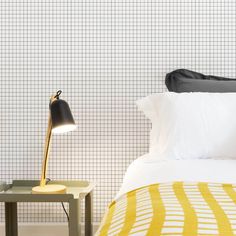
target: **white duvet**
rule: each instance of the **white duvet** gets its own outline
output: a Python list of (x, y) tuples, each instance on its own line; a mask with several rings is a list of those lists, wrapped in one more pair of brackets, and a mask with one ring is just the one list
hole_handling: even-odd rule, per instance
[(236, 183), (236, 160), (216, 160), (210, 159), (188, 160), (159, 160), (153, 161), (153, 158), (147, 154), (139, 158), (131, 163), (126, 172), (123, 181), (122, 185), (115, 199), (116, 199), (123, 194), (132, 190), (148, 185), (156, 183), (173, 182), (173, 181), (198, 182), (226, 183)]

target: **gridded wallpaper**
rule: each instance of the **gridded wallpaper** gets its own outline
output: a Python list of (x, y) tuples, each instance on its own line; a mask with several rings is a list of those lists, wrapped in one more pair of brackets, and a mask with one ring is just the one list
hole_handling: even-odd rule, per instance
[[(232, 77), (236, 77), (236, 1), (232, 0), (177, 0), (49, 0), (45, 1), (33, 0), (0, 0), (0, 143), (0, 179), (9, 182), (13, 179), (39, 179), (47, 124), (49, 97), (60, 88), (63, 92), (62, 97), (69, 103), (78, 127), (76, 131), (63, 135), (54, 135), (50, 159), (48, 175), (51, 179), (87, 179), (96, 182), (95, 201), (95, 222), (99, 222), (106, 207), (118, 190), (127, 166), (136, 158), (147, 152), (149, 136), (150, 124), (135, 106), (135, 100), (152, 93), (165, 91), (164, 78), (166, 73), (177, 68), (188, 68), (204, 73)], [(60, 204), (42, 204), (38, 205), (28, 204), (19, 204), (20, 222), (61, 222), (66, 220)], [(1, 207), (1, 220), (4, 220)]]

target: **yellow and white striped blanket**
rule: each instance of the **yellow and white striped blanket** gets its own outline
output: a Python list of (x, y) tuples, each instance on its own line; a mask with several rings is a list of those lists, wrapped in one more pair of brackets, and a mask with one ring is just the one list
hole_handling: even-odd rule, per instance
[(107, 235), (117, 235), (122, 236), (129, 235), (144, 236), (142, 235), (154, 236), (165, 235), (172, 236), (180, 235), (188, 236), (203, 235), (207, 236), (218, 235), (227, 236), (236, 235), (236, 185), (228, 184), (204, 183), (196, 183), (174, 182), (172, 183), (154, 184), (129, 192), (117, 200), (112, 202), (96, 235), (104, 236)]

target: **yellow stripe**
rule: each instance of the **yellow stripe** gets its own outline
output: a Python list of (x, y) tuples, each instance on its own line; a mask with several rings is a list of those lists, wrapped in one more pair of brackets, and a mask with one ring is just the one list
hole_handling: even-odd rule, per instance
[(126, 215), (124, 220), (124, 224), (119, 234), (117, 234), (121, 236), (128, 235), (134, 224), (136, 219), (136, 191), (132, 191), (132, 192), (127, 193), (127, 202)]
[(189, 235), (193, 236), (197, 235), (197, 218), (194, 210), (184, 190), (182, 182), (176, 182), (173, 184), (173, 188), (176, 196), (183, 209), (184, 213), (184, 217), (185, 219), (184, 223), (183, 236), (189, 236)]
[[(142, 229), (137, 231), (131, 231), (133, 232), (129, 234), (131, 235), (135, 235), (134, 236), (138, 233), (145, 232), (148, 230), (146, 229)], [(144, 235), (145, 235), (145, 233), (141, 234)]]
[(157, 235), (161, 235), (161, 231), (164, 224), (165, 216), (165, 208), (162, 201), (158, 187), (158, 185), (152, 185), (149, 187), (149, 191), (151, 198), (153, 212), (152, 221), (151, 221), (149, 229), (146, 235), (148, 236)]
[[(137, 224), (139, 222), (136, 222), (135, 226), (132, 227), (132, 235), (134, 231), (136, 228), (139, 228), (143, 226), (146, 226), (145, 230), (147, 231), (146, 227), (147, 229), (149, 225), (146, 223), (148, 222)], [(109, 234), (111, 234), (111, 235), (116, 231), (118, 231), (117, 226), (115, 226), (115, 231), (114, 229), (110, 230), (109, 229)]]
[(105, 222), (100, 232), (100, 236), (104, 236), (108, 235), (108, 231), (111, 225), (112, 220), (114, 213), (116, 204), (115, 203), (114, 201), (113, 204), (110, 205), (107, 215), (103, 218), (105, 219), (104, 222)]
[[(173, 232), (171, 232), (171, 235), (175, 235), (182, 236), (182, 234)], [(165, 235), (170, 236), (170, 235), (169, 231), (168, 233), (162, 233), (162, 236)], [(205, 236), (206, 236), (206, 235), (205, 234)], [(209, 236), (209, 235), (208, 234), (208, 236)]]
[(232, 200), (236, 205), (236, 193), (233, 188), (231, 184), (224, 184), (223, 187), (224, 190)]
[(218, 227), (219, 235), (226, 236), (234, 235), (233, 234), (232, 229), (229, 221), (225, 213), (212, 194), (208, 187), (208, 184), (206, 183), (200, 183), (199, 182), (198, 187), (204, 199), (208, 204), (215, 216), (217, 223)]

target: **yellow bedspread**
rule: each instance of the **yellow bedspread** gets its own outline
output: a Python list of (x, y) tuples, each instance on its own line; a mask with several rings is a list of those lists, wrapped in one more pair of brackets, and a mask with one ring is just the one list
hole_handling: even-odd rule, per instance
[(205, 235), (220, 235), (225, 236), (236, 235), (236, 185), (228, 184), (204, 183), (195, 183), (175, 182), (173, 183), (155, 184), (137, 189), (128, 193), (121, 197), (116, 201), (112, 202), (96, 235), (104, 236), (107, 235), (117, 235), (121, 236), (130, 235), (147, 235), (152, 236), (166, 235), (171, 236), (182, 235), (186, 236)]

